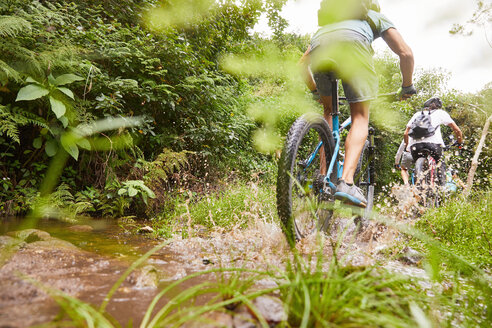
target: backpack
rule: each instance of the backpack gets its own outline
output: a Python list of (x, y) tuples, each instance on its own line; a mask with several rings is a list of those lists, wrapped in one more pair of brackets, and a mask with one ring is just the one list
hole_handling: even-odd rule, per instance
[(371, 0), (323, 0), (320, 4), (320, 8), (318, 11), (318, 25), (321, 26), (331, 24), (345, 20), (350, 20), (354, 19), (361, 20), (365, 20), (367, 17), (367, 13), (372, 4)]
[(428, 137), (434, 135), (437, 128), (432, 126), (430, 117), (433, 111), (428, 113), (430, 114), (425, 114), (423, 109), (421, 115), (417, 116), (415, 120), (411, 123), (409, 134), (412, 138), (417, 139)]

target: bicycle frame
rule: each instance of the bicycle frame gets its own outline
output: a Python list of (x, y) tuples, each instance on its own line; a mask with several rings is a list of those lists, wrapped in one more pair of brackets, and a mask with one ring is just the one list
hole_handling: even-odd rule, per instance
[[(330, 114), (332, 117), (332, 132), (335, 142), (335, 148), (324, 179), (325, 184), (333, 191), (337, 190), (335, 184), (330, 178), (334, 171), (338, 180), (342, 177), (343, 165), (343, 161), (337, 160), (340, 151), (341, 137), (341, 132), (345, 129), (350, 126), (351, 122), (351, 117), (350, 117), (340, 124), (339, 119), (340, 114), (339, 110), (340, 98), (338, 94), (338, 88), (339, 80), (334, 78), (331, 82), (332, 98), (332, 113)], [(369, 131), (369, 155), (371, 159), (373, 158), (374, 148), (374, 129), (370, 128)], [(313, 161), (323, 145), (321, 140), (306, 162), (304, 167), (308, 167)], [(369, 170), (368, 181), (364, 184), (369, 185), (373, 184), (374, 178), (374, 170), (370, 164), (367, 169)]]

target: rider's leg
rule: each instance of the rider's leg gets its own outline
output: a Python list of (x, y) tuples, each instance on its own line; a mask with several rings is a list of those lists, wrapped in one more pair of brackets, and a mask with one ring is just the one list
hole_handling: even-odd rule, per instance
[(409, 174), (407, 169), (402, 167), (401, 170), (401, 175), (404, 182), (404, 185), (408, 185), (409, 183)]
[(352, 184), (354, 181), (354, 176), (358, 161), (368, 135), (369, 109), (369, 102), (358, 102), (356, 103), (350, 103), (351, 116), (352, 124), (345, 143), (345, 155), (342, 179), (348, 184)]

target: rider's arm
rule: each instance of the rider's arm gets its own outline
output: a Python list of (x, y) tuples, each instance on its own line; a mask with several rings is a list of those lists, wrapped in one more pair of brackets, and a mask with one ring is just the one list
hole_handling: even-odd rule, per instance
[(414, 58), (412, 50), (404, 40), (400, 33), (394, 28), (390, 28), (382, 33), (382, 37), (389, 47), (395, 54), (399, 56), (400, 60), (400, 68), (402, 75), (402, 87), (408, 87), (413, 84), (412, 79), (414, 68)]
[(405, 143), (406, 142), (402, 141), (395, 156), (395, 165), (397, 165), (399, 164), (403, 153), (405, 148)]
[(310, 91), (315, 91), (317, 87), (314, 80), (310, 70), (309, 68), (310, 62), (309, 54), (310, 50), (310, 46), (309, 46), (305, 53), (304, 53), (299, 61), (299, 64), (301, 68), (301, 73), (304, 81)]
[(463, 135), (461, 130), (454, 122), (447, 125), (453, 130), (453, 131), (457, 139), (457, 142), (460, 144), (464, 143), (463, 142)]
[(404, 140), (405, 146), (407, 146), (409, 141), (409, 135), (410, 127), (407, 126), (405, 131), (404, 134)]

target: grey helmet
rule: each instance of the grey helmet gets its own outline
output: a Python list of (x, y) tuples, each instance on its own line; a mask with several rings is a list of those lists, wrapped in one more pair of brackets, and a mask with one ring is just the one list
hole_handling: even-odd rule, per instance
[(435, 104), (436, 108), (442, 108), (442, 102), (440, 98), (436, 97), (432, 97), (425, 102), (423, 106), (426, 108), (431, 106), (431, 104)]

